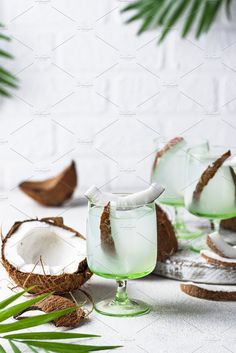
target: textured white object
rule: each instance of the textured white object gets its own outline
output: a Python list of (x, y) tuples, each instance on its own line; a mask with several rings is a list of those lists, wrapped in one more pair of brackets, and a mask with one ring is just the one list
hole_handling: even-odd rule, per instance
[(121, 196), (110, 193), (103, 192), (95, 186), (91, 186), (85, 193), (85, 195), (88, 199), (90, 201), (95, 204), (100, 205), (105, 205), (109, 202), (113, 202), (111, 203), (118, 208), (126, 208), (145, 205), (154, 201), (164, 192), (164, 188), (156, 183), (152, 183), (148, 189), (140, 191), (132, 194)]
[(106, 0), (102, 1), (84, 0), (33, 1), (1, 0), (1, 20), (6, 26), (4, 34), (13, 36), (11, 43), (3, 43), (15, 57), (14, 61), (3, 63), (20, 78), (20, 86), (11, 100), (4, 100), (1, 105), (0, 157), (0, 187), (5, 191), (14, 188), (21, 181), (28, 178), (45, 179), (63, 168), (73, 157), (78, 163), (80, 191), (84, 192), (91, 184), (105, 185), (110, 192), (120, 186), (121, 190), (132, 191), (143, 188), (150, 179), (150, 171), (156, 148), (154, 140), (160, 136), (171, 137), (188, 134), (208, 138), (216, 144), (234, 144), (235, 138), (236, 89), (235, 64), (236, 47), (235, 38), (236, 33), (235, 18), (236, 2), (232, 1), (233, 6), (231, 23), (226, 20), (223, 7), (221, 13), (209, 34), (198, 41), (191, 35), (185, 40), (181, 40), (181, 26), (175, 26), (163, 44), (157, 47), (159, 32), (153, 31), (136, 37), (138, 23), (125, 26), (125, 17), (119, 11), (126, 5), (126, 1)]

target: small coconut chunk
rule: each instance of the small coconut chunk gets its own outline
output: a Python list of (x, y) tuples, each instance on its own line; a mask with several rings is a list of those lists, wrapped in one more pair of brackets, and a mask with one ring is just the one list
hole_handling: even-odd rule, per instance
[(188, 283), (181, 283), (180, 285), (181, 291), (190, 296), (202, 299), (218, 301), (236, 301), (236, 286), (228, 285), (229, 286), (221, 285), (215, 285), (197, 284), (190, 282)]
[(215, 266), (232, 267), (236, 267), (236, 259), (231, 259), (223, 257), (211, 251), (207, 250), (201, 250), (200, 255), (210, 264), (217, 265)]
[(231, 246), (225, 242), (218, 232), (215, 232), (207, 236), (207, 244), (211, 250), (212, 250), (217, 254), (220, 256), (232, 259), (236, 259), (236, 248), (232, 246)]

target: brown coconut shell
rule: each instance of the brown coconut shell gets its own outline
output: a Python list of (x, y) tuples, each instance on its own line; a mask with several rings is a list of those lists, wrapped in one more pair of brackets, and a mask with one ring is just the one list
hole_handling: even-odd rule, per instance
[(76, 187), (77, 183), (77, 179), (76, 166), (74, 160), (70, 165), (58, 175), (52, 178), (42, 181), (26, 181), (19, 184), (19, 188), (26, 194), (41, 204), (47, 206), (59, 206), (65, 202), (66, 200), (70, 199)]
[(224, 253), (217, 247), (209, 236), (208, 234), (206, 242), (209, 248), (215, 253), (222, 257), (226, 257)]
[(38, 294), (51, 292), (58, 293), (66, 293), (80, 288), (92, 275), (91, 271), (89, 270), (86, 258), (79, 263), (77, 271), (73, 273), (65, 273), (57, 275), (46, 275), (31, 273), (22, 272), (9, 262), (5, 256), (5, 246), (9, 238), (11, 238), (16, 230), (20, 227), (22, 223), (29, 222), (38, 221), (57, 226), (72, 232), (77, 236), (83, 239), (86, 239), (83, 235), (78, 232), (70, 227), (64, 225), (62, 217), (53, 217), (49, 218), (44, 218), (40, 220), (36, 219), (27, 220), (19, 222), (15, 222), (11, 229), (2, 241), (1, 256), (2, 254), (2, 263), (7, 272), (8, 272), (9, 276), (16, 284), (18, 286), (25, 289), (30, 287), (35, 286), (29, 293)]
[(164, 261), (175, 253), (178, 249), (178, 244), (175, 232), (173, 226), (166, 213), (159, 205), (156, 205), (157, 228), (158, 246), (158, 251), (157, 260), (160, 261)]
[(225, 229), (230, 230), (236, 232), (236, 217), (234, 217), (229, 219), (223, 220), (220, 222), (220, 226)]
[[(33, 311), (37, 310), (41, 311), (45, 313), (49, 313), (77, 306), (74, 302), (67, 298), (61, 296), (55, 295), (51, 295), (53, 296), (48, 297), (35, 305), (28, 308), (13, 317), (18, 320), (27, 318), (21, 315), (29, 311)], [(53, 324), (57, 327), (77, 327), (86, 316), (85, 312), (82, 307), (81, 307), (52, 321)]]
[(113, 252), (115, 252), (115, 246), (113, 238), (112, 239), (112, 234), (110, 220), (110, 201), (104, 208), (104, 209), (101, 216), (100, 225), (100, 234), (101, 244), (102, 248), (106, 251)]
[(154, 173), (158, 160), (159, 159), (170, 149), (174, 147), (177, 144), (184, 140), (183, 137), (176, 137), (172, 139), (162, 148), (162, 149), (157, 152), (152, 166), (152, 174)]
[(220, 301), (236, 301), (236, 292), (235, 290), (229, 291), (223, 290), (224, 288), (222, 285), (222, 290), (214, 290), (214, 285), (212, 285), (212, 290), (210, 289), (203, 288), (197, 285), (188, 283), (181, 283), (180, 286), (181, 291), (185, 293), (190, 296), (198, 298), (207, 300)]
[(225, 160), (231, 156), (231, 154), (230, 150), (223, 154), (216, 160), (215, 160), (211, 166), (210, 164), (202, 174), (197, 184), (193, 193), (193, 200), (196, 202), (198, 202), (200, 198), (201, 193), (206, 185), (207, 185), (210, 179), (212, 179), (220, 167), (221, 167)]

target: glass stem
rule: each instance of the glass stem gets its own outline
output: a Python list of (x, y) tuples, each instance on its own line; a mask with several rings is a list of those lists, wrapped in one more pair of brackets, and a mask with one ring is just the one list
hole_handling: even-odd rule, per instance
[(129, 301), (127, 291), (127, 280), (118, 280), (116, 281), (118, 286), (117, 289), (114, 301), (118, 304), (120, 305), (125, 304)]
[(180, 207), (174, 207), (175, 217), (174, 221), (174, 225), (177, 231), (178, 230), (185, 230), (186, 228), (186, 226), (184, 222), (182, 217), (182, 213)]
[(213, 231), (219, 233), (220, 231), (220, 220), (218, 219), (212, 219), (211, 221), (212, 229)]

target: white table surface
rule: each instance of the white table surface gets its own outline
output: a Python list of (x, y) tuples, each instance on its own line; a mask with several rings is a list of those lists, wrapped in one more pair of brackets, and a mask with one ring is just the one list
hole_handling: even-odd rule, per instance
[[(180, 291), (178, 282), (151, 275), (142, 279), (130, 281), (128, 286), (130, 296), (145, 300), (153, 306), (152, 312), (144, 316), (132, 318), (115, 318), (103, 316), (94, 312), (84, 321), (83, 325), (74, 331), (78, 332), (99, 334), (103, 337), (84, 341), (88, 344), (96, 344), (123, 345), (124, 347), (116, 350), (117, 352), (134, 353), (191, 353), (195, 352), (202, 353), (219, 353), (236, 352), (236, 303), (230, 302), (212, 302), (189, 297)], [(40, 206), (16, 189), (7, 194), (0, 195), (0, 216), (4, 235), (14, 221), (28, 218), (52, 216), (63, 216), (65, 223), (85, 234), (85, 224), (87, 208), (85, 200), (81, 199), (76, 200), (61, 208), (48, 208)], [(102, 279), (94, 275), (86, 284), (85, 288), (91, 293), (95, 301), (110, 296), (115, 293), (115, 283), (111, 280)], [(12, 292), (8, 289), (9, 279), (2, 268), (0, 287), (1, 299)], [(52, 325), (45, 325), (43, 330), (56, 330)]]

